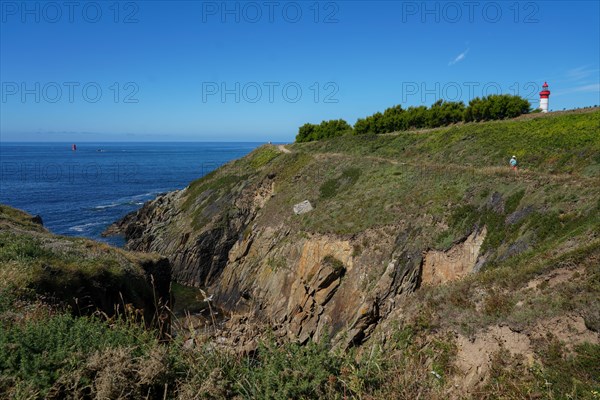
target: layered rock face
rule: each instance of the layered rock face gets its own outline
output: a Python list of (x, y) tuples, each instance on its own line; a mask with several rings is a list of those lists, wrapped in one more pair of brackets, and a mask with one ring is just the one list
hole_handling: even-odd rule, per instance
[[(183, 190), (162, 195), (112, 226), (108, 232), (125, 234), (127, 248), (138, 251), (154, 251), (169, 257), (174, 279), (184, 284), (203, 287), (214, 296), (217, 305), (234, 314), (247, 316), (243, 319), (268, 325), (279, 337), (304, 343), (311, 339), (317, 340), (327, 335), (344, 347), (360, 344), (367, 338), (380, 321), (401, 304), (403, 297), (415, 291), (422, 283), (434, 283), (465, 275), (474, 269), (485, 230), (468, 235), (444, 254), (424, 251), (418, 239), (421, 231), (409, 224), (396, 223), (350, 235), (321, 234), (308, 232), (272, 213), (268, 206), (278, 195), (279, 177), (272, 173), (259, 173), (248, 179), (242, 179), (222, 189), (209, 182), (219, 181), (219, 177), (210, 177)], [(293, 203), (284, 211), (293, 217)]]
[(169, 257), (173, 268), (173, 278), (183, 284), (206, 287), (211, 285), (229, 262), (231, 249), (240, 241), (240, 237), (254, 220), (258, 211), (270, 196), (273, 181), (268, 177), (257, 184), (243, 183), (239, 190), (231, 193), (225, 193), (215, 200), (210, 196), (214, 194), (210, 189), (200, 194), (192, 207), (201, 209), (205, 225), (199, 229), (192, 227), (190, 213), (182, 212), (183, 202), (188, 199), (186, 190), (173, 192), (159, 196), (154, 200), (147, 203), (136, 213), (130, 214), (107, 230), (105, 234), (123, 234), (127, 241), (126, 248), (138, 251), (150, 252), (154, 251)]
[(461, 243), (457, 243), (454, 247), (446, 251), (431, 250), (426, 252), (424, 256), (422, 279), (423, 284), (440, 284), (461, 278), (473, 272), (477, 262), (483, 242), (487, 233), (485, 226), (482, 230), (476, 230)]

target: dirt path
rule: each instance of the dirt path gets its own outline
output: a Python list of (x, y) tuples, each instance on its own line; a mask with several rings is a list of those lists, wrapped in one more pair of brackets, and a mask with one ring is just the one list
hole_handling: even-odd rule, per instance
[[(546, 180), (564, 182), (571, 184), (594, 182), (595, 186), (598, 178), (590, 178), (582, 176), (565, 174), (553, 174), (525, 169), (520, 170), (518, 175), (514, 175), (513, 171), (506, 167), (495, 166), (481, 167), (477, 167), (469, 165), (446, 164), (436, 163), (420, 163), (400, 162), (395, 159), (376, 156), (360, 155), (360, 159), (388, 163), (395, 165), (404, 165), (435, 170), (450, 170), (480, 175), (489, 175), (515, 177), (525, 181), (540, 180)], [(317, 153), (314, 156), (325, 158), (350, 158), (355, 156), (350, 154), (331, 152)], [(285, 145), (277, 145), (278, 150), (285, 154), (293, 153)]]
[(278, 145), (277, 147), (279, 151), (280, 151), (287, 154), (291, 153), (291, 151), (284, 146), (286, 145)]
[[(420, 163), (400, 162), (395, 159), (376, 156), (359, 155), (360, 160), (369, 160), (377, 162), (389, 163), (393, 165), (406, 165), (411, 167), (435, 170), (448, 170), (480, 175), (499, 176), (514, 177), (526, 181), (541, 181), (555, 181), (568, 183), (572, 185), (590, 183), (597, 185), (597, 178), (591, 178), (578, 175), (560, 174), (553, 174), (525, 169), (520, 170), (518, 175), (514, 175), (513, 171), (506, 167), (495, 166), (479, 167), (469, 165), (465, 165), (419, 162)], [(325, 152), (327, 153), (316, 153), (315, 156), (325, 158), (351, 158), (357, 156), (343, 153)]]

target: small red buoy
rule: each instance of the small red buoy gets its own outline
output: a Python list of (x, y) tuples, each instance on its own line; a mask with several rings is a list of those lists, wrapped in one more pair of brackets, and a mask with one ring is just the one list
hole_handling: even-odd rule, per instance
[(72, 144), (72, 151), (76, 151), (77, 149), (77, 148), (76, 144)]

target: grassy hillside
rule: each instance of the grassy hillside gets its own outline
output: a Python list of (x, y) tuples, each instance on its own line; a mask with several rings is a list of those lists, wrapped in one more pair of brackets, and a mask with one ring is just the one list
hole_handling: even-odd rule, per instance
[[(55, 236), (49, 233), (28, 214), (12, 208), (0, 205), (0, 290), (4, 293), (14, 293), (39, 295), (70, 306), (76, 314), (89, 314), (99, 309), (110, 315), (114, 314), (115, 306), (123, 307), (129, 303), (139, 309), (147, 308), (147, 317), (153, 318), (153, 298), (165, 292), (162, 273), (168, 273), (168, 265), (162, 265), (159, 257), (155, 255), (129, 253), (86, 239)], [(156, 280), (156, 287), (152, 287), (150, 275)], [(166, 275), (167, 291), (170, 275)]]
[(519, 119), (455, 125), (451, 127), (419, 131), (367, 136), (363, 135), (340, 137), (325, 141), (293, 145), (294, 150), (315, 153), (341, 153), (365, 156), (377, 156), (429, 164), (438, 163), (480, 167), (506, 166), (511, 155), (516, 155), (523, 167), (541, 173), (572, 173), (587, 176), (599, 176), (598, 165), (598, 153), (600, 149), (598, 134), (600, 127), (600, 111), (595, 109), (580, 113), (552, 114), (541, 115), (536, 118)]
[[(580, 112), (540, 115), (512, 120), (460, 125), (439, 129), (372, 136), (345, 136), (323, 141), (288, 145), (289, 153), (276, 153), (276, 146), (264, 146), (244, 159), (228, 165), (213, 174), (192, 184), (186, 196), (186, 204), (198, 215), (204, 213), (204, 203), (196, 202), (208, 186), (216, 190), (210, 193), (216, 199), (221, 189), (226, 193), (244, 182), (275, 176), (275, 194), (265, 205), (255, 226), (285, 227), (290, 230), (290, 241), (315, 233), (347, 238), (354, 243), (354, 256), (359, 257), (366, 249), (386, 251), (367, 230), (411, 228), (413, 245), (422, 249), (448, 250), (476, 227), (486, 227), (488, 233), (481, 249), (484, 260), (481, 272), (458, 282), (420, 289), (402, 308), (397, 327), (387, 324), (378, 327), (380, 334), (386, 336), (397, 328), (400, 336), (407, 328), (414, 342), (438, 340), (439, 348), (426, 343), (417, 352), (430, 352), (425, 364), (438, 357), (456, 359), (452, 350), (455, 340), (444, 338), (447, 333), (475, 337), (491, 329), (508, 325), (513, 332), (547, 332), (546, 340), (534, 339), (529, 349), (535, 359), (545, 361), (534, 370), (509, 357), (493, 375), (508, 398), (522, 398), (545, 392), (543, 380), (554, 386), (543, 396), (563, 398), (568, 392), (575, 398), (593, 398), (599, 387), (597, 370), (600, 311), (600, 237), (600, 110), (594, 109)], [(548, 322), (575, 315), (596, 340), (589, 347), (581, 346), (547, 328)], [(307, 199), (316, 207), (312, 212), (298, 216), (291, 213), (292, 205)], [(512, 154), (519, 158), (520, 168), (517, 175), (507, 165)], [(439, 374), (452, 376), (451, 362), (440, 366)], [(381, 267), (373, 265), (374, 282), (382, 272)], [(426, 382), (435, 381), (426, 370), (420, 377)], [(492, 385), (481, 396), (494, 398)], [(440, 391), (428, 390), (420, 393), (432, 397)], [(417, 377), (409, 374), (401, 385)], [(564, 377), (558, 370), (569, 371)], [(266, 265), (282, 264), (276, 260)]]
[[(184, 209), (193, 214), (193, 226), (201, 228), (209, 205), (245, 182), (259, 180), (268, 175), (275, 176), (275, 195), (265, 204), (259, 224), (276, 227), (283, 225), (300, 236), (309, 233), (333, 234), (355, 239), (367, 230), (389, 226), (412, 227), (419, 232), (415, 238), (423, 249), (445, 250), (477, 226), (486, 226), (488, 231), (481, 251), (487, 255), (485, 269), (505, 267), (513, 271), (521, 271), (543, 259), (551, 259), (589, 245), (596, 246), (600, 229), (600, 111), (595, 109), (582, 112), (541, 115), (531, 118), (463, 125), (426, 131), (373, 136), (346, 136), (323, 141), (288, 145), (289, 153), (278, 152), (276, 146), (264, 146), (243, 159), (234, 162), (191, 184), (185, 194)], [(297, 216), (291, 212), (293, 204), (309, 199), (315, 208), (312, 212)], [(517, 175), (508, 166), (508, 160), (515, 153), (521, 165)], [(374, 243), (355, 243), (355, 254), (360, 254), (363, 247)]]
[[(274, 222), (282, 222), (303, 231), (353, 235), (371, 228), (403, 222), (419, 226), (423, 231), (421, 236), (425, 247), (444, 249), (477, 223), (488, 226), (490, 233), (484, 245), (485, 249), (509, 246), (526, 234), (539, 246), (573, 236), (585, 237), (598, 229), (600, 162), (600, 111), (585, 113), (465, 125), (419, 133), (404, 133), (376, 136), (347, 136), (325, 141), (290, 145), (291, 154), (280, 154), (267, 164), (262, 173), (278, 174), (277, 195), (266, 206), (266, 214), (273, 215)], [(315, 207), (315, 211), (301, 216), (290, 215), (291, 206), (308, 198)], [(236, 171), (244, 171), (249, 175), (252, 171), (234, 162), (219, 173), (237, 177)], [(508, 167), (508, 160), (514, 153), (520, 161), (520, 171), (515, 175)], [(193, 185), (187, 202), (194, 198), (199, 186), (211, 181), (210, 177)], [(492, 197), (502, 199), (503, 207), (492, 207)], [(263, 148), (249, 157), (259, 157), (270, 148)]]
[[(600, 110), (585, 111), (375, 136), (346, 136), (325, 141), (288, 145), (286, 151), (268, 144), (190, 184), (178, 200), (179, 209), (166, 212), (156, 232), (180, 244), (183, 230), (198, 231), (227, 225), (248, 204), (235, 195), (249, 189), (275, 188), (255, 201), (265, 202), (250, 226), (240, 226), (239, 243), (257, 229), (274, 228), (288, 231), (281, 241), (294, 242), (316, 233), (350, 241), (355, 259), (389, 251), (384, 232), (411, 232), (404, 239), (417, 249), (447, 251), (477, 228), (486, 227), (488, 232), (481, 247), (482, 268), (463, 279), (441, 285), (424, 286), (405, 296), (360, 348), (330, 350), (328, 339), (302, 346), (282, 342), (268, 328), (256, 352), (236, 352), (221, 345), (223, 332), (213, 325), (201, 333), (190, 324), (167, 344), (159, 342), (157, 333), (130, 320), (72, 316), (73, 312), (45, 300), (48, 279), (63, 289), (63, 306), (82, 279), (100, 284), (138, 275), (145, 256), (128, 253), (82, 239), (54, 237), (20, 211), (0, 206), (0, 398), (119, 398), (368, 399), (461, 398), (484, 399), (600, 399)], [(267, 275), (289, 267), (284, 260), (256, 260), (256, 270)], [(387, 266), (368, 259), (365, 282), (374, 286)], [(308, 198), (315, 208), (310, 214), (294, 215), (291, 206)], [(521, 165), (518, 175), (508, 168), (508, 159), (515, 153)], [(478, 385), (472, 385), (458, 372), (471, 367)], [(140, 294), (126, 278), (125, 290)]]

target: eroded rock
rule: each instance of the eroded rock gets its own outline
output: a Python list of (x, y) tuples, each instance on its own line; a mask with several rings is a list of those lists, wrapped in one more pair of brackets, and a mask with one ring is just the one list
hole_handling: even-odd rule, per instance
[(474, 271), (478, 259), (480, 250), (487, 233), (485, 226), (482, 230), (473, 232), (463, 241), (456, 244), (447, 251), (430, 250), (425, 253), (423, 263), (422, 284), (441, 284), (461, 278)]

